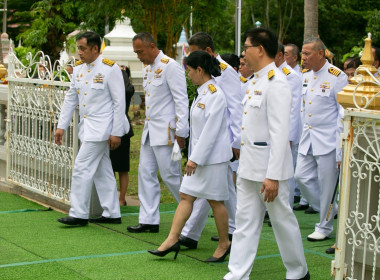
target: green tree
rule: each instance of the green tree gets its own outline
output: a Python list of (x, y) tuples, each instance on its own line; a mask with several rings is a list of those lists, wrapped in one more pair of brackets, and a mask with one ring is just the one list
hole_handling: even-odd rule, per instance
[(58, 59), (61, 50), (66, 39), (67, 34), (75, 30), (79, 23), (76, 11), (77, 11), (77, 6), (81, 3), (74, 1), (66, 0), (62, 1), (58, 0), (42, 0), (32, 4), (32, 11), (17, 12), (16, 15), (22, 17), (28, 18), (28, 17), (32, 18), (30, 27), (24, 32), (18, 35), (16, 39), (21, 39), (25, 45), (33, 47), (41, 50), (46, 54), (50, 55), (54, 59)]

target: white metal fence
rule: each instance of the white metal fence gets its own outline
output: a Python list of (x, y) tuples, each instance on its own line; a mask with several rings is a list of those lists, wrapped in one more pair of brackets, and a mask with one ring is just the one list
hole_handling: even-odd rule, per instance
[[(371, 77), (371, 81), (364, 81), (363, 76), (359, 74), (355, 75), (357, 85), (354, 92), (353, 101), (357, 108), (345, 110), (343, 142), (344, 141), (342, 178), (340, 188), (339, 214), (337, 238), (337, 247), (332, 267), (332, 274), (336, 280), (373, 280), (380, 279), (380, 160), (380, 111), (364, 109), (380, 94), (380, 91), (371, 98), (356, 99), (355, 95), (358, 88), (364, 85), (367, 90), (379, 89), (380, 81), (367, 71), (367, 77)], [(360, 107), (357, 103), (358, 99), (365, 105)]]
[(9, 56), (8, 75), (9, 89), (7, 115), (7, 179), (15, 184), (62, 202), (69, 204), (69, 197), (73, 164), (78, 148), (77, 127), (78, 121), (78, 115), (77, 110), (74, 114), (73, 120), (65, 133), (62, 146), (55, 145), (54, 135), (65, 93), (68, 89), (70, 84), (66, 70), (64, 65), (57, 61), (52, 65), (51, 60), (40, 51), (34, 56), (27, 54), (28, 65), (23, 65), (11, 50)]

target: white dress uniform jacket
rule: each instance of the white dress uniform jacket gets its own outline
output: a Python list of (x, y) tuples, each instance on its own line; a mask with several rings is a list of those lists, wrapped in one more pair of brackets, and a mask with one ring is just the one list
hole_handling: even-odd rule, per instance
[[(265, 178), (276, 180), (287, 180), (293, 176), (292, 157), (288, 139), (289, 139), (289, 126), (291, 95), (288, 84), (284, 78), (277, 81), (278, 77), (283, 76), (279, 71), (275, 65), (271, 63), (256, 73), (251, 85), (249, 94), (243, 99), (242, 103), (245, 104), (242, 122), (241, 143), (241, 151), (238, 175), (247, 180), (263, 182)], [(270, 79), (276, 80), (276, 83), (267, 82), (269, 69), (274, 76)], [(286, 104), (283, 106), (278, 106), (278, 104)], [(271, 140), (276, 138), (276, 142)]]
[(290, 122), (289, 141), (292, 141), (292, 144), (297, 144), (299, 141), (301, 132), (300, 129), (300, 123), (301, 121), (299, 111), (300, 113), (301, 104), (302, 80), (300, 76), (296, 73), (294, 69), (289, 66), (286, 62), (285, 62), (278, 67), (285, 75), (289, 85), (291, 91), (292, 97), (292, 104), (291, 109)]
[[(169, 137), (169, 133), (171, 142), (174, 143), (174, 134), (178, 136), (186, 138), (189, 132), (188, 115), (188, 100), (186, 84), (186, 80), (183, 69), (177, 62), (165, 55), (160, 51), (153, 64), (146, 66), (143, 71), (144, 75), (143, 84), (145, 94), (146, 116), (145, 123), (142, 135), (142, 143), (144, 144), (149, 133), (150, 146), (168, 145)], [(170, 134), (168, 129), (170, 126)]]
[(347, 85), (347, 76), (340, 70), (327, 61), (324, 65), (317, 73), (311, 70), (303, 74), (302, 103), (301, 113), (303, 114), (303, 129), (299, 145), (299, 153), (306, 156), (311, 145), (314, 156), (325, 155), (335, 150), (337, 151), (336, 161), (341, 161), (341, 150), (337, 145), (340, 134), (343, 129), (338, 112), (342, 110), (341, 104), (337, 103), (337, 94), (343, 87)]
[(232, 151), (227, 128), (224, 128), (223, 125), (227, 124), (227, 118), (226, 111), (221, 108), (226, 106), (226, 99), (221, 89), (216, 84), (215, 80), (211, 79), (200, 87), (198, 90), (199, 96), (193, 103), (191, 109), (191, 114), (192, 116), (190, 125), (191, 129), (189, 151), (189, 159), (199, 165), (207, 165), (216, 164), (229, 161), (232, 157)]
[(82, 141), (103, 141), (108, 140), (110, 135), (121, 137), (129, 131), (129, 123), (125, 114), (125, 97), (123, 79), (121, 71), (114, 61), (103, 59), (100, 55), (93, 63), (89, 64), (84, 63), (74, 67), (73, 73), (73, 77), (69, 91), (66, 93), (58, 124), (58, 128), (66, 130), (69, 124), (76, 106), (79, 105), (80, 122), (79, 125), (79, 139)]
[[(307, 267), (304, 255), (300, 230), (295, 216), (289, 205), (289, 191), (288, 180), (293, 174), (292, 157), (288, 139), (291, 104), (291, 93), (285, 77), (276, 66), (274, 61), (255, 73), (254, 78), (250, 81), (249, 94), (243, 99), (244, 109), (242, 125), (240, 162), (238, 171), (237, 188), (237, 203), (236, 224), (228, 267), (230, 272), (223, 278), (230, 280), (248, 280), (257, 252), (265, 211), (267, 210), (271, 219), (274, 233), (286, 271), (286, 279), (299, 279), (307, 273)], [(260, 189), (265, 178), (279, 181), (278, 195), (273, 202), (269, 203), (264, 202)]]
[(233, 148), (240, 149), (240, 142), (241, 114), (242, 110), (240, 89), (241, 89), (239, 76), (235, 70), (229, 65), (218, 55), (216, 58), (220, 63), (222, 75), (215, 78), (216, 81), (223, 91), (225, 95), (227, 103), (228, 125), (229, 125), (230, 139)]

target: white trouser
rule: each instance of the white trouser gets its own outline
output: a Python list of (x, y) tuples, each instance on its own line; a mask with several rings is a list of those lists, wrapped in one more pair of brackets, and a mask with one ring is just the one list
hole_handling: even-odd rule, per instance
[[(208, 215), (211, 208), (209, 204), (206, 199), (201, 199), (197, 198), (193, 205), (193, 209), (192, 213), (190, 217), (187, 221), (181, 233), (183, 235), (194, 240), (198, 241), (204, 228), (207, 221)], [(229, 223), (229, 228), (228, 233), (231, 234), (235, 231), (236, 198), (236, 191), (235, 186), (233, 182), (233, 172), (230, 165), (229, 167), (227, 176), (228, 180), (229, 196), (229, 200), (224, 202), (226, 208), (228, 213)]]
[(298, 279), (304, 277), (308, 271), (305, 259), (300, 231), (297, 220), (289, 204), (289, 189), (288, 180), (279, 182), (279, 188), (278, 195), (272, 203), (266, 203), (263, 201), (264, 195), (259, 193), (263, 183), (243, 179), (238, 176), (237, 183), (237, 201), (236, 224), (228, 266), (230, 272), (223, 278), (237, 280), (249, 278), (257, 251), (265, 213), (266, 209), (268, 211), (271, 221), (274, 233), (283, 262), (286, 269), (286, 279)]
[(73, 217), (85, 219), (89, 219), (89, 211), (92, 187), (94, 182), (101, 206), (103, 210), (102, 216), (106, 217), (117, 218), (121, 217), (116, 182), (112, 168), (111, 161), (109, 155), (109, 150), (108, 141), (94, 142), (86, 141), (82, 143), (75, 160), (72, 178), (71, 191), (70, 195), (71, 205), (69, 215)]
[(149, 137), (145, 143), (141, 145), (138, 173), (138, 193), (140, 202), (139, 221), (140, 224), (152, 224), (156, 225), (160, 223), (159, 207), (161, 190), (159, 181), (157, 175), (158, 170), (164, 183), (177, 201), (178, 203), (180, 199), (179, 193), (180, 183), (180, 174), (179, 170), (180, 166), (180, 162), (172, 162), (171, 157), (173, 146), (150, 146)]
[(327, 236), (331, 235), (333, 231), (333, 220), (336, 213), (336, 207), (334, 206), (327, 222), (326, 219), (329, 208), (333, 195), (339, 172), (336, 161), (336, 151), (334, 150), (327, 155), (313, 156), (310, 151), (306, 156), (301, 154), (298, 155), (297, 166), (295, 177), (298, 183), (302, 193), (306, 198), (313, 209), (320, 212), (320, 223), (317, 223), (315, 227), (315, 231), (322, 233)]

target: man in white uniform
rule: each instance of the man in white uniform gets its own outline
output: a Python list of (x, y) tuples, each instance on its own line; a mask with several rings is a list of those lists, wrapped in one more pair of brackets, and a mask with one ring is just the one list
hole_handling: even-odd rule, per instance
[(335, 213), (330, 214), (328, 221), (326, 219), (329, 208), (337, 181), (339, 171), (338, 166), (341, 160), (341, 150), (339, 147), (340, 133), (343, 131), (339, 113), (343, 109), (337, 102), (337, 94), (343, 87), (347, 85), (347, 76), (335, 66), (331, 65), (325, 57), (325, 47), (322, 41), (318, 38), (312, 38), (305, 41), (302, 50), (302, 56), (304, 68), (311, 69), (303, 74), (302, 104), (303, 120), (303, 128), (299, 145), (296, 171), (295, 176), (302, 193), (306, 198), (313, 209), (320, 212), (320, 223), (315, 224), (315, 231), (307, 237), (309, 241), (319, 241), (327, 239), (332, 235), (333, 229), (333, 221)]
[[(223, 74), (215, 79), (217, 83), (222, 89), (225, 95), (227, 103), (227, 108), (228, 126), (231, 144), (234, 157), (234, 160), (238, 160), (240, 151), (240, 141), (241, 113), (242, 109), (241, 102), (241, 84), (238, 73), (229, 65), (221, 59), (220, 55), (216, 54), (215, 51), (212, 37), (208, 34), (204, 32), (198, 32), (189, 39), (189, 47), (190, 51), (205, 51), (218, 60)], [(205, 199), (198, 199), (194, 202), (193, 211), (184, 228), (183, 229), (179, 240), (180, 244), (194, 249), (197, 248), (197, 244), (207, 220), (208, 214), (210, 210), (210, 206)], [(235, 229), (236, 195), (235, 185), (233, 181), (233, 172), (231, 165), (228, 170), (229, 200), (224, 202), (228, 212), (229, 220), (229, 234), (230, 240)], [(212, 240), (218, 242), (218, 237), (213, 235)]]
[(298, 75), (302, 76), (302, 73), (299, 65), (298, 64), (299, 55), (299, 51), (298, 47), (294, 44), (287, 44), (284, 48), (284, 58), (287, 64), (295, 70)]
[(158, 232), (160, 219), (159, 213), (160, 193), (160, 186), (157, 175), (158, 170), (163, 181), (177, 201), (179, 201), (180, 173), (180, 163), (170, 160), (175, 139), (181, 148), (185, 148), (185, 139), (189, 134), (188, 116), (189, 104), (184, 70), (177, 62), (165, 55), (157, 47), (152, 35), (148, 33), (138, 33), (133, 39), (133, 48), (139, 59), (145, 66), (143, 70), (143, 84), (145, 95), (145, 123), (142, 135), (138, 173), (138, 191), (140, 203), (139, 224), (135, 226), (128, 226), (127, 230), (134, 233), (149, 232)]
[[(275, 59), (276, 67), (285, 75), (291, 91), (292, 97), (292, 104), (291, 108), (290, 121), (289, 140), (293, 158), (294, 171), (296, 167), (296, 161), (298, 150), (298, 146), (300, 135), (300, 127), (301, 117), (300, 113), (301, 103), (302, 81), (300, 76), (296, 72), (294, 69), (287, 64), (284, 58), (284, 46), (280, 43), (278, 49)], [(289, 203), (292, 208), (294, 201), (294, 196), (296, 185), (294, 178), (292, 177), (289, 181)]]
[(121, 137), (129, 131), (129, 124), (125, 114), (125, 104), (124, 83), (121, 71), (115, 62), (101, 57), (100, 52), (101, 40), (98, 34), (91, 32), (85, 32), (77, 37), (78, 54), (81, 60), (77, 62), (74, 68), (70, 89), (66, 94), (55, 135), (55, 141), (58, 145), (62, 145), (62, 137), (69, 124), (76, 106), (79, 106), (80, 121), (79, 126), (79, 138), (81, 142), (81, 146), (76, 158), (73, 171), (70, 197), (71, 205), (69, 216), (57, 220), (68, 225), (86, 225), (88, 222), (91, 191), (94, 182), (103, 211), (102, 216), (91, 220), (89, 222), (106, 223), (121, 223), (121, 218), (116, 183), (109, 156), (109, 149), (115, 149), (120, 145)]
[(289, 125), (291, 106), (291, 93), (286, 79), (277, 68), (274, 61), (278, 46), (277, 38), (271, 31), (261, 28), (256, 28), (246, 31), (244, 49), (246, 62), (254, 71), (255, 75), (250, 84), (249, 93), (243, 100), (244, 108), (241, 137), (241, 153), (237, 183), (237, 198), (236, 229), (234, 233), (228, 268), (230, 272), (223, 278), (230, 280), (249, 279), (259, 242), (265, 212), (266, 208), (269, 214), (282, 259), (286, 269), (286, 279), (299, 279), (306, 280), (310, 279), (305, 259), (299, 227), (295, 216), (289, 204), (289, 192), (288, 179), (293, 176), (292, 158), (289, 143)]

